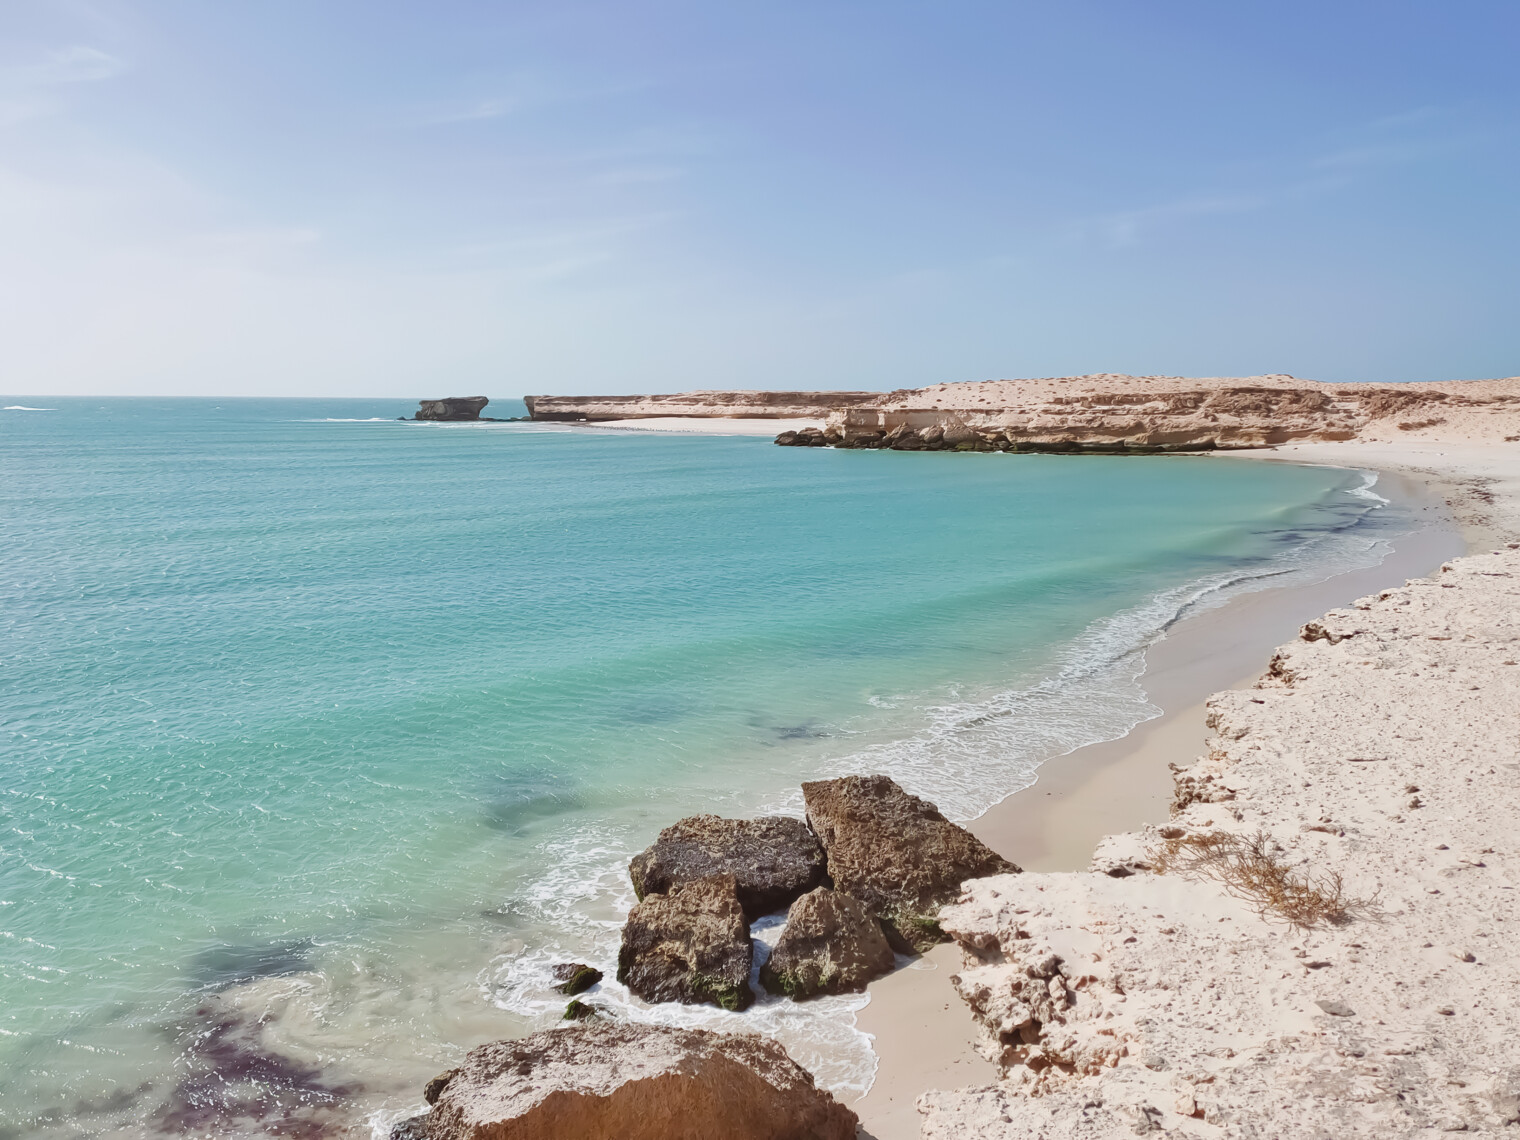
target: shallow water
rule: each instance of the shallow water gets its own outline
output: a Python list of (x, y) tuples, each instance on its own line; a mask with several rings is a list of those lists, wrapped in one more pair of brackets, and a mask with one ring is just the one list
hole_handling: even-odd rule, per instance
[[(7, 399), (0, 425), (0, 1134), (133, 1136), (147, 1131), (317, 1135), (403, 1113), (423, 1081), (470, 1045), (552, 1021), (564, 1006), (547, 988), (548, 966), (569, 956), (610, 968), (629, 891), (621, 868), (664, 825), (690, 812), (799, 811), (801, 778), (881, 770), (963, 819), (1028, 783), (1040, 760), (1122, 733), (1154, 712), (1139, 682), (1144, 647), (1182, 612), (1243, 590), (1374, 562), (1407, 520), (1350, 471), (1202, 460), (778, 450), (761, 439), (612, 433), (537, 425), (434, 425), (394, 422), (415, 406), (395, 401)], [(845, 997), (800, 1006), (766, 999), (744, 1015), (639, 1006), (609, 980), (598, 999), (643, 1017), (775, 1031), (832, 1088), (864, 1089), (874, 1064)]]

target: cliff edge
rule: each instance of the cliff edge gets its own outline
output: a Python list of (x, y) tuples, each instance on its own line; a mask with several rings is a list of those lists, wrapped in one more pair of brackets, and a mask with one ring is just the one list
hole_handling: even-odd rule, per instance
[(526, 397), (533, 419), (596, 422), (657, 417), (813, 419), (819, 426), (778, 436), (778, 444), (909, 450), (1098, 451), (1131, 452), (1258, 448), (1294, 442), (1366, 439), (1459, 439), (1478, 442), (1520, 442), (1520, 378), (1409, 384), (1325, 384), (1282, 375), (1206, 379), (1102, 374), (1088, 376), (958, 383), (889, 392), (694, 392), (672, 395), (609, 397)]

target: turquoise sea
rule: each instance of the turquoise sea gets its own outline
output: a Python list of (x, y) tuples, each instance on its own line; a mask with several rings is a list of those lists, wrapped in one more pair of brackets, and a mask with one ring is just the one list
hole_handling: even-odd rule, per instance
[[(963, 819), (1031, 782), (1040, 761), (1126, 730), (1155, 712), (1143, 694), (1143, 649), (1182, 613), (1241, 591), (1373, 563), (1409, 521), (1356, 471), (1174, 457), (1135, 459), (777, 449), (767, 439), (649, 434), (530, 424), (437, 425), (395, 422), (416, 407), (406, 401), (30, 399), (0, 402), (0, 539), (0, 1136), (367, 1135), (414, 1106), (421, 1083), (472, 1044), (551, 1023), (564, 1004), (548, 991), (548, 966), (569, 957), (611, 968), (627, 890), (625, 860), (682, 814), (799, 811), (802, 778), (881, 770)], [(639, 1006), (608, 981), (599, 998), (631, 1015), (774, 1031), (828, 1084), (846, 1093), (869, 1083), (873, 1059), (851, 1016), (863, 999), (759, 1004), (747, 1014)]]

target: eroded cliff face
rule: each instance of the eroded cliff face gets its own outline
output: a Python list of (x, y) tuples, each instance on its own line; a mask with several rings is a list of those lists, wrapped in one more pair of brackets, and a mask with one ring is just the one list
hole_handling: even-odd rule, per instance
[[(1220, 693), (1209, 701), (1210, 752), (1177, 776), (1173, 817), (1166, 827), (1103, 841), (1088, 873), (1004, 875), (975, 881), (939, 919), (964, 950), (964, 967), (953, 981), (983, 1029), (983, 1049), (1005, 1075), (995, 1086), (925, 1094), (919, 1101), (927, 1140), (1010, 1140), (1059, 1135), (1081, 1140), (1150, 1133), (1203, 1138), (1416, 1137), (1448, 1132), (1510, 1136), (1520, 1122), (1520, 948), (1512, 934), (1520, 912), (1516, 741), (1520, 728), (1520, 543), (1454, 562), (1442, 574), (1377, 594), (1304, 627), (1300, 639), (1280, 649), (1255, 688)], [(1219, 861), (1187, 864), (1177, 853), (1240, 852), (1239, 842), (1257, 844), (1246, 876), (1222, 873)], [(1293, 883), (1320, 891), (1319, 922), (1293, 926)]]
[(529, 397), (528, 404), (534, 419), (599, 421), (656, 417), (815, 419), (819, 427), (779, 435), (778, 444), (907, 450), (1101, 451), (1130, 452), (1256, 448), (1298, 441), (1411, 438), (1448, 438), (1491, 442), (1520, 441), (1520, 378), (1428, 384), (1323, 384), (1282, 375), (1207, 379), (1103, 374), (1090, 376), (949, 384), (885, 393), (839, 392), (702, 392), (646, 397)]
[(836, 412), (880, 399), (882, 393), (833, 391), (815, 392), (785, 391), (693, 391), (679, 394), (619, 396), (524, 396), (531, 419), (542, 421), (592, 422), (673, 417), (710, 418), (823, 419)]

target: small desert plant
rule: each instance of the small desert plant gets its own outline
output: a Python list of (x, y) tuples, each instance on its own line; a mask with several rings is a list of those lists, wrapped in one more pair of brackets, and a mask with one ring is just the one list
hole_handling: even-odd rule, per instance
[(1159, 874), (1176, 874), (1186, 878), (1218, 882), (1231, 895), (1253, 905), (1263, 918), (1284, 920), (1305, 930), (1321, 924), (1341, 925), (1357, 917), (1371, 917), (1376, 910), (1375, 900), (1347, 896), (1341, 874), (1332, 871), (1317, 875), (1292, 869), (1283, 859), (1274, 840), (1263, 830), (1249, 836), (1220, 831), (1187, 834), (1165, 840), (1149, 854), (1152, 867)]

